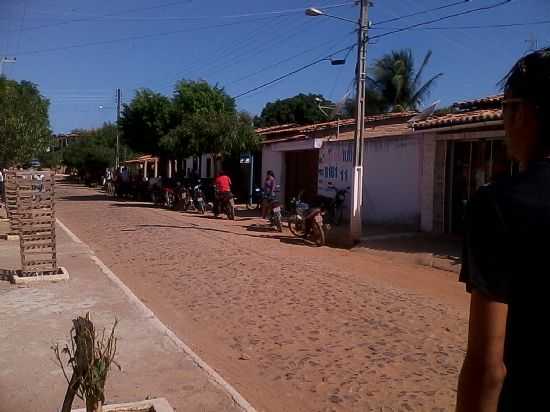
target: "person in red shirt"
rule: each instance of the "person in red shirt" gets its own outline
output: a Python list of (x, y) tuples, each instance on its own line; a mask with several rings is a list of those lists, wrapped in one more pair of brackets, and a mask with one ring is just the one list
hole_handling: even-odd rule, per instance
[(219, 172), (218, 176), (215, 180), (216, 189), (218, 193), (218, 194), (223, 193), (230, 193), (231, 191), (231, 187), (232, 183), (230, 178), (226, 175), (226, 174), (223, 170)]
[(217, 217), (221, 211), (224, 200), (225, 202), (229, 197), (229, 202), (232, 199), (231, 188), (232, 183), (230, 178), (226, 174), (222, 169), (218, 174), (218, 176), (215, 180), (216, 196), (215, 195), (214, 213), (216, 217)]

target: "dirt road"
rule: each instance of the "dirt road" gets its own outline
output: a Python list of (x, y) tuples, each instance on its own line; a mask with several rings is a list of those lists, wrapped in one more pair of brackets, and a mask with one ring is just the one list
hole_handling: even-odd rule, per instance
[(100, 257), (169, 327), (250, 401), (260, 411), (449, 411), (453, 409), (457, 376), (464, 354), (467, 320), (467, 296), (452, 274), (418, 266), (392, 263), (382, 257), (336, 249), (307, 247), (288, 233), (278, 234), (266, 230), (259, 219), (242, 217), (233, 222), (204, 216), (157, 209), (147, 204), (110, 201), (94, 190), (59, 184), (58, 217), (94, 250)]

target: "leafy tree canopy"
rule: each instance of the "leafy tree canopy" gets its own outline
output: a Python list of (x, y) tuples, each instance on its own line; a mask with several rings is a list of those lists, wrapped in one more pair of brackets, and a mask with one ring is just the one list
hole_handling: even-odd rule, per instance
[(173, 109), (170, 99), (160, 94), (147, 89), (142, 89), (137, 92), (131, 103), (123, 106), (120, 122), (120, 126), (123, 140), (133, 151), (140, 153), (147, 153), (158, 154), (160, 150), (159, 145), (160, 139), (169, 131), (173, 121)]
[(49, 144), (51, 135), (48, 113), (49, 101), (41, 95), (36, 85), (26, 81), (19, 82), (8, 80), (0, 75), (0, 165), (8, 166), (27, 163), (45, 151)]
[[(88, 130), (76, 130), (72, 132), (79, 135), (78, 140), (68, 145), (63, 151), (63, 163), (69, 168), (78, 171), (80, 175), (88, 175), (96, 178), (102, 175), (106, 168), (113, 167), (115, 163), (116, 147), (116, 136), (117, 126), (111, 123), (105, 123), (101, 128)], [(127, 151), (127, 147), (121, 146), (121, 152)]]
[(174, 108), (177, 114), (182, 116), (200, 113), (236, 113), (236, 108), (235, 101), (221, 88), (217, 86), (212, 86), (204, 81), (198, 81), (182, 80), (175, 85), (173, 100)]
[(329, 107), (334, 106), (334, 103), (318, 94), (298, 94), (296, 96), (281, 100), (277, 100), (266, 104), (260, 115), (256, 120), (256, 126), (263, 127), (292, 123), (303, 124), (313, 124), (330, 120), (330, 109), (327, 110), (328, 116), (319, 109), (319, 105)]

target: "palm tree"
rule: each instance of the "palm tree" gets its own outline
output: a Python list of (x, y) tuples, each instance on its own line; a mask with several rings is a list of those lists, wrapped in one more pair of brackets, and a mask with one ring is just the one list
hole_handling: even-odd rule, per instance
[(422, 75), (431, 58), (432, 52), (428, 51), (417, 71), (415, 71), (413, 55), (411, 49), (401, 49), (403, 50), (393, 51), (385, 55), (374, 63), (374, 67), (372, 71), (373, 75), (372, 81), (376, 84), (376, 88), (370, 91), (370, 94), (378, 94), (381, 101), (382, 108), (386, 110), (396, 111), (417, 110), (420, 104), (429, 96), (431, 89), (437, 79), (441, 77), (443, 73), (436, 74), (423, 84), (421, 84), (422, 79)]

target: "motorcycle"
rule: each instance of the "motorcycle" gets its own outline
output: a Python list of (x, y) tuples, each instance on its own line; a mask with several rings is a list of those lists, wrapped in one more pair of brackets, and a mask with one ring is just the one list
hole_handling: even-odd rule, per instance
[(251, 197), (247, 203), (246, 206), (248, 210), (260, 209), (262, 207), (262, 203), (264, 198), (264, 192), (262, 188), (258, 187), (256, 187), (253, 192)]
[(289, 229), (295, 236), (310, 240), (317, 246), (323, 246), (326, 242), (326, 238), (325, 229), (329, 227), (324, 224), (323, 215), (324, 213), (322, 208), (316, 207), (310, 207), (310, 205), (301, 201), (300, 196), (297, 198), (293, 198), (290, 203), (290, 213), (288, 220)]
[(228, 219), (235, 220), (235, 198), (231, 192), (217, 193), (217, 191), (215, 195), (217, 200), (216, 200), (214, 209), (214, 213), (216, 217), (221, 213), (227, 214)]
[(196, 209), (202, 214), (205, 214), (206, 210), (205, 196), (204, 195), (200, 182), (198, 184), (193, 187), (193, 204)]
[(274, 192), (264, 198), (268, 203), (271, 213), (269, 219), (272, 226), (276, 227), (279, 232), (282, 232), (282, 210), (280, 201), (278, 200), (276, 192)]
[(336, 226), (340, 225), (343, 221), (345, 198), (346, 200), (346, 193), (350, 190), (350, 186), (345, 189), (339, 189), (331, 185), (333, 184), (329, 182), (329, 189), (334, 190), (335, 194), (334, 198), (330, 198), (325, 201), (326, 216), (326, 220), (332, 224)]

